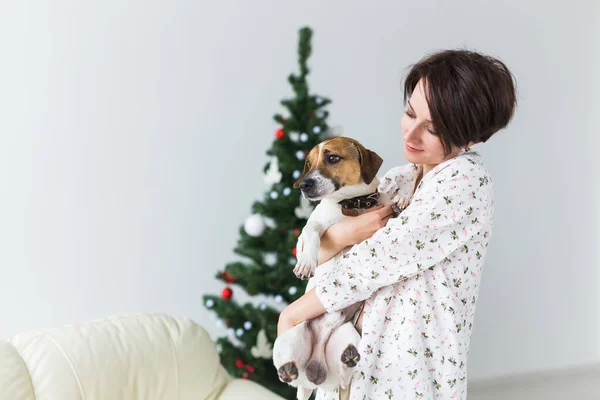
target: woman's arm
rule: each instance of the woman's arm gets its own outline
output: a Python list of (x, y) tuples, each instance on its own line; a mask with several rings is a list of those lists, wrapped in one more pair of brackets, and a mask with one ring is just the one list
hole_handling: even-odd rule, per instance
[(302, 322), (318, 316), (325, 313), (325, 309), (317, 297), (314, 289), (311, 289), (300, 298), (285, 308), (279, 316), (278, 327), (278, 336), (287, 330), (297, 325)]
[(321, 237), (317, 265), (320, 265), (328, 261), (347, 247), (357, 244), (370, 237), (378, 230), (387, 224), (387, 222), (392, 215), (392, 210), (390, 206), (381, 205), (363, 212), (359, 216), (345, 219), (329, 227)]
[[(321, 237), (321, 246), (319, 252), (319, 264), (324, 263), (337, 254), (346, 247), (358, 243), (370, 237), (378, 230), (386, 224), (392, 214), (392, 210), (390, 206), (378, 206), (356, 217), (346, 219), (338, 223), (331, 226)], [(312, 289), (294, 302), (286, 307), (279, 316), (278, 329), (278, 336), (287, 330), (300, 323), (325, 313), (326, 310), (316, 294), (315, 289)]]

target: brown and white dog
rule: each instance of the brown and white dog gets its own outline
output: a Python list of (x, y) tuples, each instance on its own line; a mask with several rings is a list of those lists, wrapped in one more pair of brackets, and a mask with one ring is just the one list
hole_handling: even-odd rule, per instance
[[(310, 279), (306, 291), (312, 290), (314, 279), (329, 270), (334, 265), (328, 261), (317, 268), (321, 235), (332, 225), (350, 216), (355, 216), (365, 209), (381, 204), (391, 204), (396, 217), (408, 204), (403, 198), (390, 199), (386, 194), (377, 192), (379, 182), (376, 175), (383, 161), (376, 153), (367, 149), (355, 140), (345, 137), (336, 137), (324, 141), (313, 148), (306, 159), (303, 173), (295, 183), (293, 188), (300, 188), (305, 199), (320, 202), (311, 214), (297, 241), (297, 262), (294, 272), (300, 279)], [(298, 388), (297, 396), (298, 400), (306, 400), (318, 386), (326, 390), (344, 389), (348, 387), (352, 376), (352, 368), (361, 360), (357, 348), (360, 337), (352, 321), (362, 305), (362, 301), (337, 312), (327, 313), (297, 325), (283, 333), (275, 340), (273, 350), (273, 361), (278, 371), (280, 380)]]

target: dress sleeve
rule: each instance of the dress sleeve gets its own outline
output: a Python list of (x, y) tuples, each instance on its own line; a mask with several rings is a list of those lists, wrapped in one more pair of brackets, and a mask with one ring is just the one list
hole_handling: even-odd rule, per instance
[(334, 260), (335, 264), (328, 272), (320, 276), (315, 284), (317, 296), (328, 312), (340, 310), (350, 305), (368, 298), (380, 288), (411, 277), (426, 269), (433, 267), (459, 248), (466, 247), (467, 242), (482, 230), (481, 218), (487, 218), (486, 207), (491, 198), (491, 186), (484, 170), (464, 172), (450, 166), (443, 169), (426, 182), (422, 182), (422, 188), (416, 192), (410, 205), (396, 219), (390, 219), (385, 227), (379, 230), (370, 238), (353, 246), (349, 251), (339, 254)]

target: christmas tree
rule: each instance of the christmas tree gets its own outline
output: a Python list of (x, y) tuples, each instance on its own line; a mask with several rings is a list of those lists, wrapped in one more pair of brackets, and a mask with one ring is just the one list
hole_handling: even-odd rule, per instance
[(294, 93), (293, 97), (281, 101), (281, 105), (287, 110), (286, 115), (277, 114), (273, 117), (277, 124), (272, 147), (265, 152), (270, 157), (264, 168), (264, 179), (268, 187), (262, 201), (253, 202), (251, 214), (240, 229), (238, 242), (233, 252), (243, 257), (243, 261), (229, 263), (215, 276), (226, 284), (219, 296), (204, 295), (204, 305), (217, 314), (219, 322), (227, 327), (227, 336), (218, 338), (217, 342), (222, 364), (232, 376), (252, 380), (286, 398), (292, 399), (296, 398), (296, 390), (280, 381), (272, 360), (272, 345), (277, 335), (278, 310), (263, 303), (256, 306), (249, 303), (240, 305), (233, 301), (233, 288), (241, 288), (252, 296), (260, 294), (272, 297), (280, 305), (292, 303), (305, 292), (306, 282), (298, 279), (293, 272), (296, 261), (296, 241), (314, 206), (291, 187), (303, 170), (305, 157), (312, 148), (330, 135), (326, 120), (329, 114), (324, 108), (331, 100), (310, 93), (306, 78), (309, 73), (307, 61), (311, 53), (312, 29), (305, 27), (299, 30), (299, 75), (291, 74), (288, 78)]

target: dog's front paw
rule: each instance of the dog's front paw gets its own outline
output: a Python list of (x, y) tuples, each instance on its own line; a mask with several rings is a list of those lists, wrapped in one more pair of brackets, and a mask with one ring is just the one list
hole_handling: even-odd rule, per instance
[(306, 280), (313, 276), (318, 262), (318, 253), (320, 242), (320, 238), (317, 232), (313, 232), (306, 234), (303, 232), (299, 238), (296, 250), (297, 263), (294, 269), (295, 275), (302, 280)]
[(410, 202), (410, 198), (408, 198), (401, 196), (396, 196), (391, 200), (390, 204), (394, 213), (394, 217), (396, 217), (409, 206)]
[(289, 383), (298, 378), (299, 374), (298, 369), (294, 361), (291, 361), (281, 366), (278, 370), (279, 379), (285, 383)]

